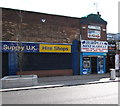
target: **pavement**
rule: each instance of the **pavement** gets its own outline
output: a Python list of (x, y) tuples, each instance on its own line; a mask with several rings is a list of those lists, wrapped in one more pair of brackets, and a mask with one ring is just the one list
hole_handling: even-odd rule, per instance
[(0, 92), (2, 92), (15, 91), (24, 90), (37, 89), (50, 88), (60, 87), (71, 86), (83, 85), (90, 84), (94, 84), (105, 83), (116, 82), (120, 81), (119, 76), (118, 78), (118, 74), (117, 77), (114, 79), (110, 79), (110, 74), (108, 73), (105, 74), (97, 74), (83, 75), (67, 76), (63, 76), (47, 77), (40, 77), (38, 78), (38, 82), (36, 86), (23, 87), (15, 88), (8, 88), (0, 89)]

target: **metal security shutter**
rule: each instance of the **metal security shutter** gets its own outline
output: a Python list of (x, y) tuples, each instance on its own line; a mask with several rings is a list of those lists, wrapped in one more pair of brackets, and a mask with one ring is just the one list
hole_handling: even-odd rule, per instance
[(7, 76), (8, 76), (8, 53), (2, 53), (2, 77)]
[(37, 53), (25, 53), (23, 57), (23, 69), (24, 71), (28, 71), (43, 70), (57, 70), (68, 69), (72, 69), (72, 54), (64, 53), (65, 54), (60, 53), (62, 54), (58, 53), (41, 53), (43, 54)]

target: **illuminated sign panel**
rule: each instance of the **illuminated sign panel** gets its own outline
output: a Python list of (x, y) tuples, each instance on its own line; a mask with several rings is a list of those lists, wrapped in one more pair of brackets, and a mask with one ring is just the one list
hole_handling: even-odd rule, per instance
[(39, 48), (39, 52), (50, 52), (57, 53), (55, 52), (64, 53), (71, 53), (71, 45), (62, 45), (48, 44), (40, 44)]

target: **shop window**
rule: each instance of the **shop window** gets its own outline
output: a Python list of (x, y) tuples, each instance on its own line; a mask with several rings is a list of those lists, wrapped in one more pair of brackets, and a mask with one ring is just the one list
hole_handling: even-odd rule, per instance
[(89, 25), (88, 28), (88, 38), (100, 39), (101, 37), (101, 30), (100, 26), (93, 26)]

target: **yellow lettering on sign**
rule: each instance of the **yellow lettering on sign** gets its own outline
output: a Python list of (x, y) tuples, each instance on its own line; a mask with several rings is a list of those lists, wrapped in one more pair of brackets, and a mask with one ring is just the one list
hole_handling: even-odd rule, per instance
[(39, 47), (39, 52), (52, 52), (56, 53), (54, 52), (67, 53), (71, 53), (71, 45), (56, 45), (52, 44), (54, 45), (50, 44), (40, 44)]

